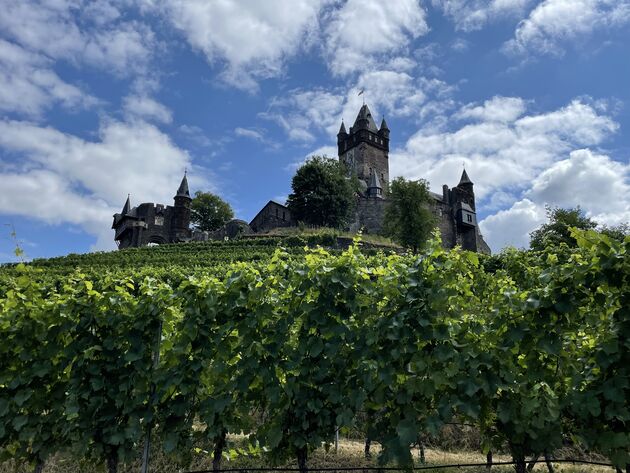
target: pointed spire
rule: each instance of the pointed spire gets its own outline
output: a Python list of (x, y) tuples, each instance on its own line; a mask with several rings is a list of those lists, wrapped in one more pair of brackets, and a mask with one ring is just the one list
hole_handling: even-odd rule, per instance
[(361, 107), (354, 124), (352, 129), (357, 130), (361, 128), (365, 128), (376, 133), (378, 131), (370, 110), (366, 103)]
[(368, 188), (370, 189), (375, 188), (382, 189), (380, 182), (380, 181), (376, 172), (373, 172), (370, 176), (370, 180)]
[(189, 188), (187, 178), (187, 172), (186, 170), (183, 178), (177, 191), (176, 197), (186, 197), (190, 198)]
[(129, 193), (125, 203), (121, 213), (123, 216), (127, 214), (128, 214), (131, 209), (130, 199), (130, 195)]
[(388, 125), (387, 124), (385, 120), (385, 117), (383, 116), (379, 131), (383, 131), (385, 130), (389, 131)]
[(347, 133), (343, 119), (342, 118), (342, 122), (339, 130), (338, 135), (344, 134), (348, 134)]
[(468, 184), (472, 185), (473, 184), (468, 175), (465, 169), (464, 169), (459, 183), (457, 187)]
[(367, 188), (367, 192), (368, 196), (382, 197), (382, 187), (380, 181), (376, 172), (372, 172), (374, 173), (370, 174), (369, 183)]

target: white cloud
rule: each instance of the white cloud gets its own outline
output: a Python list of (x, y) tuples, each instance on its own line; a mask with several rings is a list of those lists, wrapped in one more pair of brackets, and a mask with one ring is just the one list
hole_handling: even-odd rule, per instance
[(290, 140), (306, 142), (311, 142), (315, 140), (314, 133), (323, 129), (330, 129), (335, 126), (334, 123), (341, 112), (343, 98), (334, 91), (330, 91), (320, 88), (310, 90), (297, 89), (289, 91), (282, 97), (273, 98), (270, 102), (269, 111), (258, 114), (262, 118), (276, 122), (284, 130)]
[(600, 114), (592, 106), (576, 100), (565, 107), (551, 112), (523, 116), (525, 102), (517, 98), (495, 97), (482, 105), (468, 104), (455, 113), (454, 118), (474, 118), (478, 120), (453, 131), (437, 131), (432, 128), (422, 129), (409, 139), (404, 148), (392, 150), (390, 162), (392, 176), (401, 175), (411, 179), (427, 178), (436, 189), (443, 183), (455, 183), (459, 176), (454, 173), (464, 162), (475, 187), (476, 194), (480, 200), (499, 190), (512, 189), (525, 189), (537, 175), (576, 148), (598, 145), (618, 129), (618, 125), (608, 116)]
[(464, 119), (474, 119), (482, 121), (496, 122), (511, 122), (515, 120), (525, 112), (526, 104), (523, 99), (515, 97), (504, 97), (496, 96), (489, 100), (485, 101), (483, 105), (469, 104), (463, 107), (454, 117)]
[(285, 169), (290, 172), (293, 173), (301, 166), (310, 158), (314, 156), (318, 156), (332, 158), (337, 158), (337, 148), (334, 146), (323, 146), (318, 148), (311, 151), (305, 155), (295, 160), (288, 165)]
[(234, 131), (235, 135), (242, 137), (244, 137), (255, 140), (260, 142), (264, 141), (264, 136), (259, 130), (237, 127)]
[(22, 173), (0, 173), (0, 213), (11, 215), (25, 215), (42, 221), (52, 225), (66, 223), (78, 225), (97, 237), (96, 249), (114, 249), (115, 245), (110, 227), (113, 213), (121, 210), (104, 201), (90, 196), (82, 196), (76, 192), (65, 178), (54, 172), (41, 169), (35, 169)]
[(97, 99), (75, 86), (63, 81), (51, 68), (51, 61), (41, 55), (27, 51), (16, 44), (0, 39), (0, 104), (0, 111), (15, 112), (33, 117), (38, 117), (47, 109), (58, 103), (68, 109), (75, 109), (89, 107), (99, 103)]
[(185, 140), (191, 144), (191, 145), (196, 146), (207, 148), (212, 146), (221, 148), (225, 143), (228, 139), (224, 137), (223, 142), (214, 142), (207, 137), (204, 131), (200, 127), (193, 125), (188, 125), (184, 124), (179, 127), (178, 130)]
[(586, 148), (570, 152), (569, 158), (556, 163), (544, 171), (533, 181), (531, 189), (526, 194), (531, 200), (540, 204), (548, 204), (565, 208), (570, 208), (581, 206), (587, 214), (599, 223), (613, 225), (625, 221), (630, 222), (630, 165), (611, 160), (608, 156), (594, 153)]
[(630, 0), (545, 0), (536, 7), (518, 26), (515, 32), (515, 37), (504, 45), (507, 51), (519, 53), (532, 52), (558, 55), (563, 53), (566, 43), (572, 43), (583, 40), (589, 36), (596, 30), (605, 30), (630, 23)]
[(145, 95), (129, 95), (123, 99), (123, 110), (126, 116), (130, 118), (137, 118), (155, 121), (159, 123), (172, 123), (172, 114), (170, 109), (157, 101)]
[(426, 13), (418, 0), (399, 0), (395, 2), (385, 2), (381, 0), (349, 0), (341, 8), (330, 11), (324, 21), (327, 25), (325, 29), (325, 55), (333, 74), (342, 76), (359, 71), (374, 69), (374, 65), (380, 60), (382, 55), (403, 51), (411, 40), (426, 34), (429, 30), (426, 20)]
[(321, 0), (267, 0), (263, 2), (257, 0), (209, 2), (202, 0), (193, 0), (185, 2), (170, 0), (158, 4), (166, 19), (172, 22), (185, 36), (190, 45), (203, 52), (210, 63), (224, 62), (226, 66), (221, 77), (235, 87), (252, 90), (257, 87), (256, 79), (278, 76), (282, 71), (285, 59), (294, 55), (303, 47), (310, 31), (317, 26), (319, 11), (325, 2)]
[(495, 252), (507, 246), (511, 246), (519, 248), (525, 248), (529, 246), (529, 233), (546, 221), (545, 208), (540, 206), (527, 199), (524, 199), (515, 203), (508, 210), (502, 210), (480, 222), (480, 229), (486, 241)]
[(450, 18), (455, 23), (456, 29), (468, 32), (481, 29), (489, 22), (502, 17), (515, 17), (521, 14), (524, 10), (534, 0), (432, 0), (433, 6), (442, 10), (446, 16)]
[[(99, 245), (104, 241), (102, 235), (108, 235), (111, 242), (111, 209), (118, 209), (124, 201), (125, 195), (130, 192), (136, 201), (170, 203), (185, 168), (191, 169), (190, 157), (185, 151), (175, 146), (169, 138), (154, 126), (140, 121), (129, 123), (109, 121), (102, 124), (97, 141), (90, 141), (47, 127), (38, 126), (28, 122), (0, 120), (0, 147), (14, 155), (21, 156), (21, 167), (0, 173), (1, 182), (22, 183), (0, 186), (0, 213), (25, 215), (49, 221), (68, 222), (81, 225), (85, 230), (100, 237)], [(190, 174), (191, 187), (212, 188), (200, 172)], [(29, 200), (23, 205), (16, 205), (15, 195), (21, 195), (26, 189), (30, 193)], [(12, 194), (21, 185), (21, 192)]]
[[(324, 132), (326, 140), (334, 141), (342, 120), (349, 126), (353, 124), (356, 116), (362, 105), (364, 99), (369, 106), (375, 120), (380, 124), (380, 116), (397, 117), (411, 117), (418, 121), (430, 117), (436, 117), (452, 106), (451, 96), (454, 89), (438, 79), (414, 78), (409, 73), (384, 70), (364, 72), (357, 79), (355, 85), (344, 90), (318, 88), (309, 90), (299, 89), (290, 90), (282, 96), (271, 100), (268, 112), (260, 113), (261, 117), (275, 121), (287, 134), (290, 140), (309, 142), (315, 141), (317, 133)], [(362, 96), (358, 95), (361, 90), (365, 91)]]
[(568, 208), (580, 206), (587, 216), (600, 224), (615, 225), (630, 221), (630, 165), (613, 160), (608, 156), (594, 153), (586, 148), (571, 152), (568, 158), (555, 163), (538, 175), (533, 181), (530, 189), (525, 192), (525, 198), (514, 203), (509, 209), (500, 211), (479, 223), (484, 236), (492, 248), (499, 249), (505, 246), (527, 247), (529, 243), (529, 234), (547, 220), (545, 206)]
[(0, 8), (3, 13), (0, 17), (0, 30), (4, 36), (20, 44), (25, 48), (57, 60), (65, 60), (75, 64), (86, 64), (123, 75), (144, 70), (151, 57), (151, 52), (155, 45), (154, 34), (148, 26), (142, 23), (124, 20), (116, 2), (104, 1), (93, 2), (80, 0), (72, 1), (0, 0)]

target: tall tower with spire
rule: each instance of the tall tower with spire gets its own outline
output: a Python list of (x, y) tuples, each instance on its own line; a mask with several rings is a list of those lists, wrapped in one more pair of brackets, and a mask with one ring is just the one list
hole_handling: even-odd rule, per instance
[(390, 131), (383, 117), (380, 127), (377, 127), (368, 105), (364, 104), (361, 108), (353, 125), (347, 131), (343, 120), (337, 138), (339, 160), (346, 165), (348, 172), (357, 176), (360, 181), (366, 185), (362, 186), (367, 189), (371, 182), (371, 175), (375, 174), (382, 187), (382, 191), (385, 195), (389, 188), (389, 135)]
[(191, 205), (192, 200), (189, 191), (186, 171), (174, 198), (174, 210), (172, 224), (172, 230), (176, 237), (179, 239), (190, 237), (190, 227)]

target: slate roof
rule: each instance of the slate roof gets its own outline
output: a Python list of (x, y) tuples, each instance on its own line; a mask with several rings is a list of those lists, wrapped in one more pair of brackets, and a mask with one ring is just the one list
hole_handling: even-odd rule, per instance
[(190, 198), (189, 188), (187, 180), (187, 177), (186, 172), (181, 182), (176, 194), (176, 197), (185, 196), (183, 197), (188, 197)]
[(359, 121), (363, 120), (367, 120), (367, 129), (375, 133), (379, 132), (368, 106), (365, 103), (361, 108), (358, 114), (352, 129), (355, 131), (361, 128), (359, 125)]
[(471, 180), (469, 178), (468, 174), (467, 174), (465, 169), (464, 169), (459, 183), (458, 186), (462, 185), (463, 184), (473, 184)]
[(370, 175), (370, 180), (368, 188), (377, 188), (382, 189), (382, 187), (379, 180), (376, 172), (375, 172)]

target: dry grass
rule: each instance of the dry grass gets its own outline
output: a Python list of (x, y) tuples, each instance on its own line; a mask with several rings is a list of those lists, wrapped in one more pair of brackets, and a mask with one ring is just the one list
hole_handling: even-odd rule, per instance
[[(314, 452), (308, 462), (310, 468), (342, 468), (346, 467), (359, 468), (378, 466), (375, 459), (379, 451), (379, 444), (372, 444), (373, 460), (366, 460), (363, 455), (363, 443), (359, 441), (341, 439), (337, 454), (332, 448), (327, 452), (323, 447)], [(150, 473), (177, 473), (212, 469), (211, 453), (206, 451), (193, 454), (191, 459), (186, 460), (173, 458), (156, 451), (151, 457)], [(44, 473), (106, 473), (105, 465), (98, 465), (66, 455), (57, 455), (49, 461), (44, 469)], [(426, 466), (485, 462), (485, 456), (476, 451), (444, 451), (432, 448), (425, 448)], [(274, 466), (268, 458), (240, 456), (229, 460), (224, 460), (222, 467), (226, 469), (233, 468), (263, 467)], [(611, 473), (611, 468), (583, 465), (554, 464), (557, 473)], [(487, 473), (486, 468), (453, 468), (428, 471), (452, 473)], [(26, 468), (17, 466), (12, 462), (0, 463), (0, 473), (18, 473), (30, 471)], [(120, 465), (119, 473), (137, 473), (140, 469), (140, 460), (130, 464)], [(244, 444), (244, 437), (232, 436), (229, 440), (229, 449)], [(493, 467), (492, 473), (514, 472), (513, 468), (509, 466)], [(494, 461), (510, 461), (510, 457), (506, 455), (494, 455)], [(547, 472), (546, 466), (542, 463), (535, 467), (534, 472)], [(296, 467), (294, 461), (275, 466)], [(414, 451), (415, 459), (418, 452)]]

